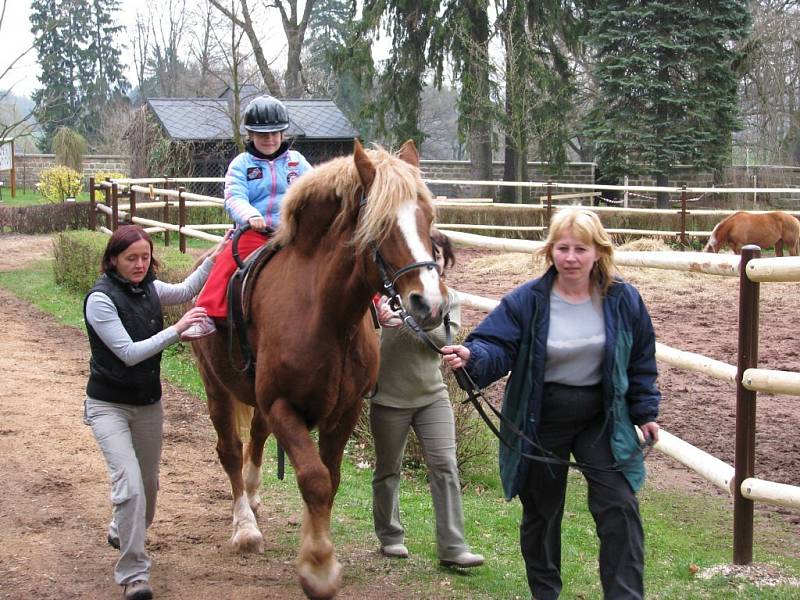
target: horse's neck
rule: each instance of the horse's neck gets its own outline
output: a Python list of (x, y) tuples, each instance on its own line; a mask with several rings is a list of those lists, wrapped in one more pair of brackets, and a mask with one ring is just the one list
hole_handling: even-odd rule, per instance
[(314, 305), (325, 314), (329, 324), (346, 329), (356, 326), (362, 318), (372, 296), (372, 287), (366, 278), (364, 266), (364, 257), (359, 254), (351, 241), (353, 236), (353, 227), (347, 227), (341, 230), (331, 226), (331, 220), (307, 218), (298, 226), (298, 234), (293, 242), (294, 250), (313, 263), (311, 271), (314, 281), (313, 286), (315, 298)]

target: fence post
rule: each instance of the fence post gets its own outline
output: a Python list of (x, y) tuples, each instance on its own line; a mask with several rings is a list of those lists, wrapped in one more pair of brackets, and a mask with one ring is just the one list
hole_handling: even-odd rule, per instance
[(629, 193), (628, 189), (629, 180), (628, 175), (624, 175), (624, 184), (625, 188), (623, 194), (623, 207), (627, 209), (629, 206)]
[(186, 210), (185, 201), (183, 194), (185, 191), (185, 187), (181, 186), (178, 189), (179, 215), (179, 249), (181, 253), (186, 253), (186, 237), (183, 231), (186, 224)]
[[(165, 195), (163, 198), (165, 203), (163, 209), (163, 216), (162, 221), (169, 224), (170, 204), (170, 197)], [(164, 232), (164, 245), (169, 247), (171, 234), (170, 230), (166, 229)], [(165, 176), (164, 179), (164, 189), (169, 189), (168, 180)]]
[(551, 220), (552, 210), (552, 190), (553, 186), (552, 179), (548, 177), (547, 188), (547, 194), (546, 217), (545, 230), (549, 229), (549, 225)]
[(91, 231), (95, 231), (97, 227), (96, 208), (96, 199), (95, 180), (94, 176), (90, 176), (89, 181), (89, 228)]
[(129, 212), (131, 223), (136, 215), (136, 194), (131, 185), (129, 188)]
[[(111, 192), (110, 186), (104, 186), (103, 190), (104, 194), (104, 201), (106, 206), (110, 208), (112, 207)], [(112, 213), (106, 213), (106, 228), (113, 231), (113, 218)], [(106, 176), (105, 183), (110, 182), (110, 178)]]
[(734, 539), (733, 562), (738, 565), (751, 564), (753, 549), (753, 501), (742, 496), (741, 487), (743, 480), (754, 476), (755, 452), (756, 391), (747, 390), (742, 383), (742, 378), (746, 369), (756, 367), (758, 362), (759, 294), (760, 290), (760, 283), (750, 281), (746, 273), (746, 266), (749, 261), (760, 257), (761, 249), (754, 245), (746, 245), (741, 250), (737, 374), (735, 458), (734, 465)]
[(119, 220), (118, 197), (118, 189), (116, 183), (112, 183), (111, 188), (112, 210), (112, 231), (116, 231), (119, 226)]
[(688, 244), (686, 234), (686, 215), (687, 199), (686, 184), (682, 185), (681, 198), (681, 206), (680, 229), (680, 243), (684, 249)]

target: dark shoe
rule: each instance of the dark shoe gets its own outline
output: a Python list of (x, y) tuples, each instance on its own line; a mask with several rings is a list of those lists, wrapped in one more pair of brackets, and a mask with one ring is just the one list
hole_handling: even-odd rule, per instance
[(381, 553), (385, 556), (391, 558), (409, 558), (409, 552), (405, 545), (401, 543), (382, 546), (381, 549)]
[(107, 534), (107, 541), (109, 545), (118, 550), (120, 549), (120, 541), (118, 537), (114, 537), (110, 534)]
[(152, 589), (148, 582), (143, 580), (137, 580), (123, 586), (123, 594), (124, 600), (150, 600), (154, 598)]
[(450, 559), (440, 559), (440, 565), (445, 566), (452, 567), (469, 568), (479, 566), (484, 564), (485, 560), (483, 556), (479, 554), (475, 554), (468, 551), (465, 551)]

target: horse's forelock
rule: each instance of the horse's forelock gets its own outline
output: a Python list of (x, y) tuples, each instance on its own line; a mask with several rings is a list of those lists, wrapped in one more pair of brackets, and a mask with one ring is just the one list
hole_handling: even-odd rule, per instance
[(375, 168), (375, 177), (366, 204), (361, 210), (359, 224), (354, 237), (355, 243), (362, 249), (372, 242), (379, 243), (385, 238), (396, 221), (399, 208), (409, 201), (419, 202), (424, 208), (432, 211), (432, 198), (430, 192), (421, 180), (419, 169), (380, 148), (368, 152)]
[(365, 150), (375, 169), (375, 177), (365, 205), (360, 207), (362, 185), (352, 156), (336, 158), (320, 165), (296, 180), (288, 190), (282, 205), (281, 224), (274, 238), (274, 244), (285, 246), (293, 240), (297, 233), (298, 214), (308, 206), (318, 202), (326, 202), (338, 198), (342, 206), (336, 221), (332, 225), (333, 229), (354, 214), (360, 213), (358, 226), (353, 241), (362, 250), (372, 242), (379, 243), (386, 237), (396, 220), (399, 207), (411, 200), (419, 201), (423, 209), (433, 211), (432, 195), (421, 179), (419, 169), (380, 148)]

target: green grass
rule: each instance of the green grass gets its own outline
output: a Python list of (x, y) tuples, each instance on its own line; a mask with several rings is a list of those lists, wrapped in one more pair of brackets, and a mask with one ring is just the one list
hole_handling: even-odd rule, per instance
[[(519, 503), (503, 501), (496, 476), (489, 482), (483, 473), (496, 465), (496, 456), (486, 455), (484, 465), (476, 465), (474, 481), (465, 473), (464, 511), (466, 519), (466, 536), (474, 551), (485, 554), (488, 566), (461, 572), (440, 568), (437, 560), (431, 502), (423, 472), (408, 471), (401, 487), (401, 518), (406, 529), (406, 542), (413, 556), (407, 561), (388, 561), (376, 556), (377, 543), (371, 527), (371, 468), (358, 468), (355, 460), (344, 460), (341, 483), (334, 508), (332, 532), (341, 559), (345, 564), (345, 584), (368, 580), (378, 569), (396, 576), (420, 597), (466, 599), (525, 599), (530, 598), (518, 545)], [(690, 569), (732, 562), (732, 509), (730, 499), (657, 490), (647, 486), (640, 495), (646, 538), (646, 586), (648, 599), (733, 599), (786, 600), (798, 598), (798, 588), (781, 587), (760, 589), (742, 580), (719, 577), (707, 581), (693, 576)], [(600, 599), (602, 595), (597, 572), (597, 545), (593, 522), (586, 506), (586, 488), (581, 475), (571, 473), (563, 526), (562, 566), (565, 585), (562, 598)], [(51, 261), (41, 261), (21, 270), (0, 273), (0, 285), (52, 315), (65, 325), (82, 328), (82, 297), (53, 284)], [(798, 535), (782, 518), (770, 518), (766, 510), (756, 510), (754, 562), (776, 565), (785, 576), (800, 577), (800, 564)], [(264, 499), (278, 518), (301, 515), (301, 501), (288, 460), (286, 481), (277, 481), (274, 440), (269, 440), (264, 463)], [(191, 392), (202, 396), (202, 387), (188, 348), (179, 344), (165, 353), (162, 369), (165, 379)], [(272, 544), (284, 549), (288, 561), (295, 555), (299, 528), (274, 527), (267, 523), (264, 528)], [(348, 456), (357, 456), (357, 448), (348, 448)]]
[[(17, 188), (16, 193), (16, 197), (12, 199), (10, 187), (4, 186), (2, 192), (2, 206), (25, 206), (44, 205), (49, 203), (36, 189), (25, 189)], [(89, 201), (89, 196), (88, 192), (84, 191), (75, 198), (79, 201)]]

